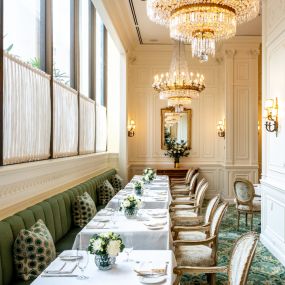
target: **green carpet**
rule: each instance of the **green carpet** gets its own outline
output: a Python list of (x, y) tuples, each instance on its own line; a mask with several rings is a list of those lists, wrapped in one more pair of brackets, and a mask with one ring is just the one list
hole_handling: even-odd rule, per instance
[[(285, 269), (279, 261), (259, 242), (253, 262), (250, 271), (247, 284), (252, 285), (285, 285)], [(227, 265), (233, 245), (236, 239), (246, 232), (250, 231), (250, 226), (246, 227), (245, 224), (245, 215), (241, 215), (240, 230), (237, 232), (237, 214), (234, 206), (230, 206), (225, 216), (220, 229), (218, 249), (218, 265)], [(183, 285), (198, 285), (207, 284), (205, 275), (190, 276), (183, 276)], [(223, 285), (227, 284), (227, 274), (217, 274), (217, 285)], [(260, 223), (260, 215), (255, 215), (253, 230), (260, 233), (260, 226), (257, 225)]]

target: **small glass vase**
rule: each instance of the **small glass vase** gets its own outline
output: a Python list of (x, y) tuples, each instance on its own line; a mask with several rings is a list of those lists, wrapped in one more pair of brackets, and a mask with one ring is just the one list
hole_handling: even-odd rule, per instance
[(138, 209), (139, 208), (133, 208), (129, 209), (124, 209), (124, 214), (127, 219), (135, 219), (137, 217)]
[(115, 263), (116, 259), (115, 257), (112, 257), (107, 254), (103, 255), (95, 255), (95, 263), (99, 270), (106, 271), (111, 269), (113, 264)]
[(136, 188), (135, 186), (134, 191), (135, 195), (140, 196), (142, 196), (144, 191), (143, 192), (143, 188)]

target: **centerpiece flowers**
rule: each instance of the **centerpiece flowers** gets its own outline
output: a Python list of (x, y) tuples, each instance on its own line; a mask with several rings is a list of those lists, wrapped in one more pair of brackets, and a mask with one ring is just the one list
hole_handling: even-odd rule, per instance
[(144, 183), (149, 183), (156, 177), (156, 173), (154, 169), (152, 168), (147, 168), (145, 169), (144, 169), (143, 173), (143, 177), (142, 179)]
[(188, 157), (190, 153), (190, 149), (187, 145), (187, 142), (183, 140), (181, 140), (180, 144), (176, 139), (172, 139), (170, 138), (166, 140), (166, 146), (167, 150), (165, 154), (165, 156), (170, 156), (168, 157), (174, 158), (174, 168), (178, 168), (179, 167), (179, 163), (180, 157)]
[(123, 210), (126, 217), (126, 218), (131, 219), (136, 218), (137, 214), (138, 211), (142, 204), (140, 199), (138, 199), (133, 195), (129, 195), (122, 201), (121, 205), (120, 210)]
[(138, 196), (142, 196), (144, 191), (144, 185), (143, 181), (136, 181), (134, 184), (134, 193)]
[(115, 262), (115, 259), (118, 254), (123, 251), (124, 247), (125, 247), (120, 236), (120, 235), (111, 232), (107, 233), (96, 234), (90, 239), (89, 243), (88, 250), (91, 254), (95, 254), (95, 263), (97, 267), (101, 270), (108, 270), (112, 268), (112, 264), (116, 263)]

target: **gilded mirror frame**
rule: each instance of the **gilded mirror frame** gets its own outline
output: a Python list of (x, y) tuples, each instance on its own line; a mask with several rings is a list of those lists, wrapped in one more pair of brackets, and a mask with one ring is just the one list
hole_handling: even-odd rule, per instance
[[(161, 149), (166, 150), (165, 139), (165, 132), (164, 123), (165, 113), (174, 112), (175, 112), (174, 108), (173, 107), (169, 107), (167, 108), (162, 108), (161, 111)], [(192, 123), (192, 109), (184, 108), (184, 111), (180, 113), (186, 113), (187, 115), (187, 138), (188, 138), (187, 142), (187, 146), (191, 149), (191, 145)]]

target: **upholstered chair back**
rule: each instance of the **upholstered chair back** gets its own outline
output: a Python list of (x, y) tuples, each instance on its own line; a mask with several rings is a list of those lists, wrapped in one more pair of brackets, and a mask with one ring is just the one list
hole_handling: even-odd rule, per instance
[(247, 180), (242, 178), (239, 178), (235, 180), (234, 185), (234, 192), (237, 203), (240, 204), (244, 205), (247, 204), (251, 204), (253, 199), (254, 199), (255, 193), (255, 191), (253, 185), (250, 181)]
[(246, 285), (250, 266), (255, 253), (256, 248), (258, 241), (258, 234), (251, 232), (240, 237), (235, 244), (233, 249), (232, 254), (229, 265), (229, 285)]
[(196, 212), (199, 216), (201, 213), (201, 211), (202, 207), (206, 192), (208, 188), (208, 182), (204, 183), (197, 194), (197, 199), (195, 201), (195, 206), (199, 207), (196, 210)]
[(193, 168), (189, 168), (186, 174), (185, 179), (185, 184), (189, 184), (193, 175), (194, 175), (195, 169)]
[[(196, 187), (195, 194), (195, 199), (197, 199), (197, 195), (199, 191), (203, 185), (204, 184), (207, 182), (207, 179), (203, 177), (198, 183)], [(188, 195), (191, 195), (191, 191), (190, 194)]]
[(189, 189), (191, 193), (192, 192), (194, 193), (195, 188), (196, 184), (199, 174), (199, 172), (195, 173), (192, 177), (189, 185)]
[(220, 195), (216, 195), (218, 196), (213, 197), (209, 202), (207, 206), (204, 218), (204, 223), (207, 224), (211, 222), (213, 218), (214, 213), (216, 210), (220, 199)]
[(220, 225), (226, 211), (228, 207), (228, 202), (224, 202), (220, 204), (214, 213), (210, 228), (210, 235), (213, 236), (218, 236)]

